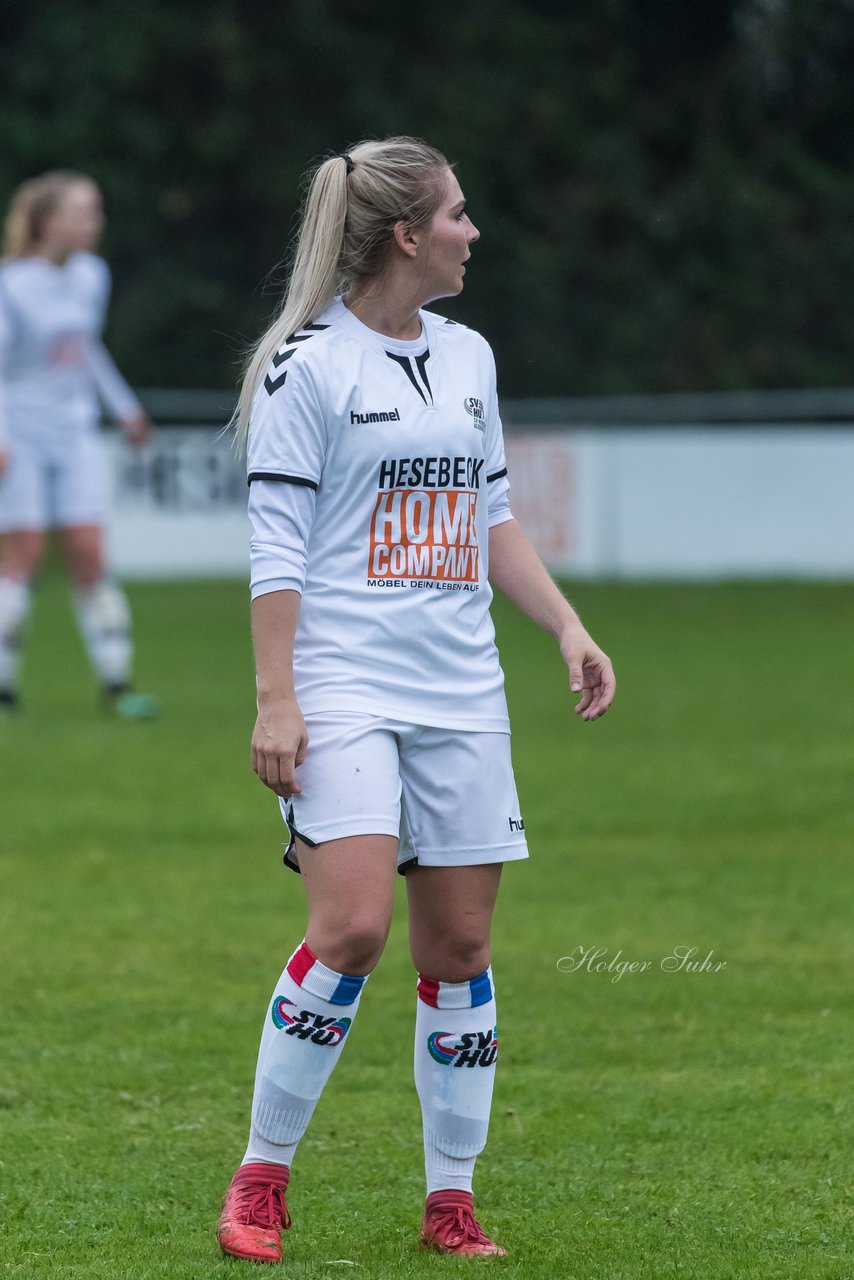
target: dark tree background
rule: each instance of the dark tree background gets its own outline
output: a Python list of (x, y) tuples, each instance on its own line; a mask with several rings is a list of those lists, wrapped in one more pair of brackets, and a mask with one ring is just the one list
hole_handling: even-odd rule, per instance
[(595, 0), (430, 4), (313, 0), (260, 4), (244, 0), (32, 0), (27, 4), (5, 3), (0, 58), (0, 196), (5, 200), (18, 181), (55, 166), (92, 172), (105, 190), (110, 221), (105, 247), (116, 277), (110, 344), (131, 379), (141, 385), (234, 386), (241, 343), (257, 335), (276, 301), (266, 277), (289, 246), (306, 163), (364, 137), (406, 132), (424, 136), (451, 156), (482, 234), (465, 291), (450, 313), (484, 331), (495, 347), (505, 394), (538, 395), (851, 384), (854, 347), (854, 3), (850, 0)]

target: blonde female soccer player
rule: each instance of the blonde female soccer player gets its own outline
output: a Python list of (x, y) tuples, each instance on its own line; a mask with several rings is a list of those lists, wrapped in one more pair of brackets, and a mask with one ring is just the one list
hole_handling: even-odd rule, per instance
[(610, 661), (588, 634), (512, 516), (492, 353), (482, 336), (422, 307), (460, 292), (476, 231), (456, 177), (443, 155), (415, 138), (363, 142), (319, 166), (311, 184), (290, 285), (279, 317), (261, 340), (249, 368), (239, 405), (239, 432), (248, 442), (254, 640), (259, 711), (252, 741), (253, 768), (278, 798), (292, 838), (285, 860), (302, 874), (308, 905), (307, 930), (275, 986), (261, 1036), (248, 1147), (226, 1195), (218, 1232), (222, 1249), (233, 1256), (274, 1262), (281, 1258), (281, 1228), (291, 1225), (284, 1197), (296, 1148), (351, 1031), (367, 977), (379, 960), (390, 928), (396, 869), (406, 873), (412, 956), (417, 972), (414, 1073), (422, 1110), (427, 1193), (421, 1245), (460, 1255), (502, 1254), (474, 1217), (471, 1176), (486, 1140), (498, 1045), (489, 931), (503, 863), (528, 857), (512, 768), (507, 707), (489, 607), (492, 581), (557, 638), (582, 720), (595, 721), (607, 710), (616, 690)]
[(92, 179), (76, 173), (52, 172), (23, 184), (14, 194), (7, 218), (0, 271), (0, 565), (0, 709), (16, 709), (21, 643), (31, 601), (31, 584), (43, 558), (47, 529), (58, 525), (74, 593), (76, 615), (86, 648), (107, 701), (126, 717), (153, 715), (157, 704), (150, 696), (131, 693), (131, 619), (125, 595), (105, 569), (102, 528), (106, 510), (107, 474), (104, 446), (98, 432), (99, 400), (122, 425), (127, 439), (136, 445), (149, 435), (149, 421), (100, 340), (111, 285), (108, 266), (94, 254), (103, 228), (101, 195)]

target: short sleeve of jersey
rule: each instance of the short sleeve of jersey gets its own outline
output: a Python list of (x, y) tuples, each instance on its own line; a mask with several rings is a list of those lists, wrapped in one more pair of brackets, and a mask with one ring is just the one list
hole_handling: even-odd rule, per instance
[(487, 437), (485, 446), (486, 474), (488, 493), (488, 524), (490, 528), (513, 518), (509, 500), (510, 487), (507, 472), (502, 425), (499, 411), (494, 360), (490, 351), (489, 355), (491, 371), (490, 385), (486, 410), (486, 429)]
[(300, 355), (286, 365), (275, 356), (255, 395), (250, 416), (247, 458), (249, 480), (277, 480), (318, 489), (326, 456), (327, 438), (325, 419), (311, 372)]
[(308, 543), (315, 511), (316, 495), (311, 488), (290, 484), (258, 480), (250, 485), (249, 515), (252, 526), (250, 549), (251, 573), (251, 596), (253, 600), (261, 595), (282, 590), (294, 590), (302, 594), (306, 575)]

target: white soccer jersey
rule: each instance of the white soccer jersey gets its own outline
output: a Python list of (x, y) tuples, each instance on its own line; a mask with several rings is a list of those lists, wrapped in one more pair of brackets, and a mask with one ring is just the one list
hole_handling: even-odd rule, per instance
[(338, 300), (314, 323), (292, 335), (276, 355), (253, 401), (248, 449), (253, 597), (283, 588), (302, 591), (294, 661), (296, 692), (303, 712), (356, 710), (438, 727), (509, 731), (504, 685), (489, 609), (488, 528), (512, 517), (492, 353), (484, 338), (465, 327), (422, 310), (422, 336), (416, 341), (396, 341), (367, 328)]
[(110, 272), (103, 259), (88, 253), (74, 253), (61, 267), (37, 255), (0, 263), (0, 443), (25, 433), (29, 439), (94, 428), (99, 420), (99, 396), (108, 412), (118, 418), (132, 417), (141, 407), (100, 341), (110, 290)]

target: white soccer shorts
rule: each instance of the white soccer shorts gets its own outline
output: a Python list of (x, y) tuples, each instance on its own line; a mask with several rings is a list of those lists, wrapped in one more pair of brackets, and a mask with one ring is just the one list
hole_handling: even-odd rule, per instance
[(279, 803), (292, 838), (284, 862), (299, 871), (294, 835), (310, 847), (347, 836), (377, 834), (399, 837), (398, 870), (402, 872), (410, 865), (455, 866), (495, 863), (527, 858), (528, 853), (511, 760), (509, 733), (469, 731), (414, 725), (354, 711), (306, 715), (309, 743), (305, 760), (296, 775), (303, 792)]
[(108, 469), (104, 442), (95, 431), (84, 431), (45, 437), (34, 434), (31, 438), (13, 438), (8, 445), (9, 460), (7, 468), (0, 478), (0, 532), (102, 524), (106, 517), (108, 505)]

